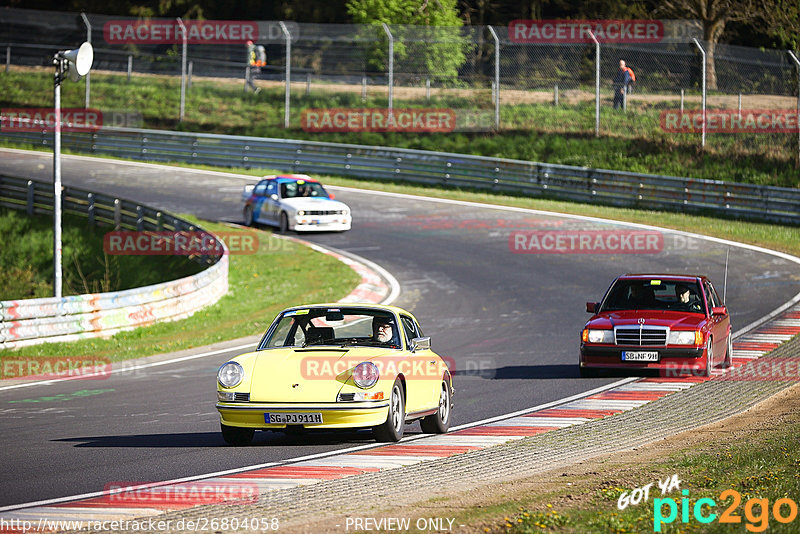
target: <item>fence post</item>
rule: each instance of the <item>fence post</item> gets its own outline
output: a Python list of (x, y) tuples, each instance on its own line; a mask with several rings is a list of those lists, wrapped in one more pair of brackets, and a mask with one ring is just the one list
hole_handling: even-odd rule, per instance
[(193, 65), (193, 61), (189, 61), (188, 64), (188, 73), (187, 88), (191, 90), (192, 84)]
[(177, 21), (182, 31), (182, 48), (181, 71), (180, 109), (179, 120), (181, 123), (184, 119), (185, 103), (186, 78), (187, 60), (187, 48), (188, 34), (185, 26), (181, 18), (178, 16)]
[(8, 73), (9, 71), (11, 59), (11, 47), (10, 45), (6, 47), (6, 61), (5, 72)]
[(128, 55), (127, 68), (127, 81), (130, 82), (132, 71), (133, 62), (133, 58), (132, 55)]
[(426, 76), (426, 100), (429, 101), (430, 101), (430, 76)]
[(114, 227), (115, 231), (120, 231), (122, 217), (121, 210), (121, 201), (118, 199), (114, 199)]
[(366, 102), (367, 94), (367, 78), (364, 74), (364, 76), (362, 76), (362, 85), (361, 98), (362, 102)]
[(692, 40), (699, 50), (702, 56), (702, 116), (701, 139), (701, 148), (704, 150), (706, 142), (706, 90), (707, 62), (706, 53), (702, 46), (696, 38)]
[(279, 25), (284, 36), (286, 44), (285, 65), (285, 96), (284, 125), (285, 129), (289, 127), (290, 119), (290, 97), (291, 91), (290, 87), (291, 81), (291, 36), (284, 22), (279, 20)]
[(311, 85), (310, 76), (310, 72), (307, 72), (306, 79), (306, 95), (310, 95), (310, 89)]
[(88, 222), (91, 227), (95, 227), (95, 204), (94, 197), (93, 193), (88, 193), (87, 198), (88, 203), (87, 204), (87, 216)]
[(34, 203), (35, 193), (34, 182), (28, 179), (27, 186), (27, 213), (30, 217), (34, 215)]
[(680, 112), (681, 116), (683, 115), (684, 111), (684, 93), (685, 93), (684, 89), (681, 89), (680, 92)]
[(600, 48), (600, 44), (593, 32), (589, 31), (589, 34), (595, 45), (596, 57), (595, 90), (595, 136), (599, 138), (600, 101), (600, 57), (601, 53)]
[[(85, 75), (85, 107), (87, 110), (90, 106), (90, 82), (91, 70)], [(90, 23), (87, 17), (84, 12), (81, 12), (81, 17), (86, 27), (87, 33), (86, 41), (92, 45), (92, 28)]]
[[(795, 53), (791, 51), (787, 51), (791, 58), (794, 62), (797, 68), (798, 72), (798, 95), (796, 107), (796, 112), (799, 117), (800, 115), (800, 60)], [(799, 126), (797, 139), (798, 141), (798, 150), (795, 164), (796, 168), (800, 168), (800, 128)]]
[(495, 43), (495, 66), (494, 73), (495, 95), (494, 99), (495, 113), (495, 129), (499, 131), (500, 121), (499, 113), (500, 107), (500, 43), (499, 38), (493, 27), (489, 24), (488, 28)]
[(559, 103), (559, 92), (558, 83), (554, 83), (554, 106), (558, 107)]
[(393, 88), (394, 54), (394, 38), (387, 24), (386, 23), (382, 23), (383, 28), (389, 40), (389, 44), (388, 57), (389, 61), (388, 70), (388, 105), (389, 115), (392, 116), (393, 104)]

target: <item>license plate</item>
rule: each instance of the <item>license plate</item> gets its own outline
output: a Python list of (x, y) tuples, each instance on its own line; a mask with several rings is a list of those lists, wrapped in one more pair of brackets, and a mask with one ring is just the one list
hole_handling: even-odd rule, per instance
[(659, 361), (659, 356), (658, 352), (652, 351), (647, 352), (637, 351), (622, 351), (622, 361), (636, 361), (651, 362), (655, 362)]
[(323, 423), (323, 419), (321, 413), (265, 413), (264, 415), (265, 423), (270, 424), (319, 424)]

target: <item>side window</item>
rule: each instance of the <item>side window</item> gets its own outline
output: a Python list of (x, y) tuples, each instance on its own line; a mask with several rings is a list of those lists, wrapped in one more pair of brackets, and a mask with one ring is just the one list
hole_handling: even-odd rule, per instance
[(403, 326), (403, 330), (405, 334), (406, 342), (406, 346), (410, 345), (411, 339), (418, 337), (413, 322), (409, 317), (405, 316), (401, 316), (401, 321)]
[(714, 307), (718, 306), (718, 298), (712, 286), (706, 281), (704, 284), (708, 301), (709, 307)]
[(274, 195), (272, 194), (277, 194), (277, 185), (275, 181), (270, 181), (267, 187), (266, 191), (266, 195), (269, 196)]
[(267, 181), (265, 180), (260, 182), (259, 182), (254, 189), (253, 194), (257, 195), (258, 196), (264, 196), (266, 192), (267, 188)]

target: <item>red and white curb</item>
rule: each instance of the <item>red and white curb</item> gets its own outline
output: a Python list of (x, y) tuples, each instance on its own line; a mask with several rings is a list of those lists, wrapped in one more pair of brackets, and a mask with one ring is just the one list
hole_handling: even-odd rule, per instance
[[(705, 381), (719, 377), (769, 352), (800, 332), (800, 305), (796, 305), (769, 322), (740, 337), (733, 342), (732, 368), (715, 370), (712, 377), (641, 378), (624, 380), (572, 398), (500, 419), (456, 428), (447, 434), (432, 436), (412, 436), (394, 444), (375, 447), (371, 445), (354, 447), (347, 452), (322, 454), (280, 465), (265, 465), (254, 469), (229, 471), (218, 476), (124, 489), (116, 492), (109, 491), (86, 498), (13, 510), (8, 508), (0, 513), (0, 526), (29, 521), (35, 525), (44, 518), (51, 521), (78, 521), (87, 526), (99, 521), (151, 518), (167, 511), (186, 509), (197, 505), (240, 502), (249, 503), (271, 491), (405, 466), (429, 460), (453, 456), (624, 412)], [(375, 280), (365, 274), (364, 282), (372, 293), (376, 284)]]

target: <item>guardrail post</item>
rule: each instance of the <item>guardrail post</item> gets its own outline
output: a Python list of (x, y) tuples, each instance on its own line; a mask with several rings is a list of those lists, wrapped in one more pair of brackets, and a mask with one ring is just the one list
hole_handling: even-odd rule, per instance
[(389, 40), (388, 58), (389, 62), (388, 67), (388, 105), (389, 115), (391, 116), (393, 112), (393, 103), (394, 59), (394, 38), (387, 24), (386, 23), (382, 23), (383, 28)]
[(118, 199), (114, 199), (114, 225), (116, 231), (120, 230), (121, 224), (121, 201)]
[(144, 227), (144, 219), (143, 208), (139, 205), (137, 205), (136, 210), (137, 215), (137, 219), (136, 223), (137, 231), (143, 231)]
[(95, 202), (93, 193), (88, 193), (87, 198), (87, 216), (90, 227), (95, 227)]
[(495, 129), (499, 131), (500, 121), (499, 113), (500, 109), (500, 41), (497, 34), (490, 24), (488, 28), (491, 34), (495, 44), (495, 53), (494, 78), (495, 92), (494, 96), (495, 116)]
[(702, 115), (701, 138), (701, 148), (704, 150), (706, 142), (706, 90), (707, 62), (706, 53), (699, 41), (695, 38), (692, 40), (699, 50), (702, 56)]
[[(800, 60), (795, 53), (791, 51), (787, 51), (791, 58), (794, 62), (797, 68), (798, 72), (798, 95), (796, 108), (796, 112), (799, 117), (800, 115)], [(798, 150), (795, 165), (796, 168), (800, 168), (800, 128), (798, 128), (798, 135), (797, 139), (798, 143)]]
[(285, 91), (284, 128), (288, 128), (290, 121), (290, 97), (291, 91), (290, 87), (291, 81), (291, 35), (283, 21), (279, 21), (279, 25), (284, 36), (286, 44), (285, 71)]
[(156, 228), (158, 232), (163, 231), (163, 215), (160, 211), (156, 213)]
[(27, 185), (27, 206), (26, 204), (27, 213), (30, 217), (34, 215), (34, 196), (35, 192), (34, 185), (33, 181), (28, 180)]

